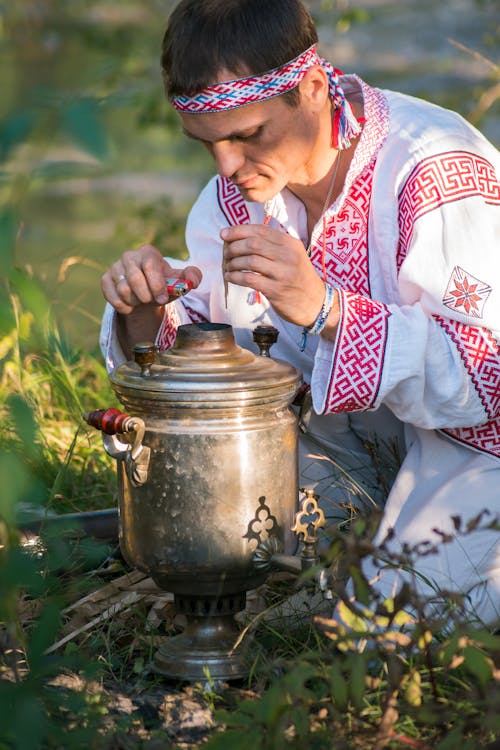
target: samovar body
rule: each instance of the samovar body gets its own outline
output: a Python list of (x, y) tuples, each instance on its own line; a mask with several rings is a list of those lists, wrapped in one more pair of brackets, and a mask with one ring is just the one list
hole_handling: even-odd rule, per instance
[(298, 495), (296, 452), (296, 420), (290, 409), (249, 406), (244, 413), (225, 408), (209, 409), (198, 407), (194, 416), (182, 409), (170, 408), (167, 413), (147, 417), (144, 443), (151, 451), (148, 482), (135, 487), (128, 476), (125, 462), (119, 464), (119, 492), (120, 542), (122, 553), (130, 564), (149, 573), (160, 587), (181, 594), (193, 593), (214, 596), (239, 592), (259, 586), (265, 579), (252, 562), (258, 542), (273, 536), (286, 553), (292, 553), (296, 541), (291, 532)]

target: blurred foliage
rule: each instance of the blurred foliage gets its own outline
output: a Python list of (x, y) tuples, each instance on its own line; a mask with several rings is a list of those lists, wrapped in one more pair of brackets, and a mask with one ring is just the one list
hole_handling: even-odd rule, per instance
[[(111, 470), (80, 425), (84, 402), (94, 403), (97, 393), (111, 399), (103, 367), (96, 359), (88, 359), (61, 334), (53, 315), (52, 301), (39, 277), (17, 257), (24, 224), (29, 220), (29, 192), (50, 180), (72, 177), (79, 172), (79, 162), (52, 159), (44, 163), (25, 155), (49, 143), (54, 134), (75, 144), (92, 159), (105, 159), (109, 152), (108, 132), (102, 117), (103, 101), (73, 87), (70, 96), (48, 86), (57, 84), (52, 68), (42, 90), (38, 81), (46, 61), (37, 39), (42, 13), (62, 4), (18, 4), (2, 14), (1, 46), (3, 55), (13, 46), (24, 51), (16, 65), (2, 71), (4, 80), (10, 78), (9, 95), (2, 98), (0, 219), (0, 413), (2, 428), (0, 436), (0, 469), (3, 483), (0, 495), (0, 748), (66, 747), (66, 738), (71, 735), (71, 747), (92, 747), (102, 715), (101, 707), (90, 699), (87, 688), (77, 693), (58, 689), (52, 680), (69, 667), (84, 677), (84, 686), (97, 672), (95, 665), (79, 656), (50, 658), (45, 651), (55, 639), (60, 626), (60, 610), (70, 593), (64, 573), (103, 555), (88, 545), (78, 561), (63, 537), (46, 539), (43, 553), (37, 555), (22, 545), (17, 526), (23, 515), (44, 517), (48, 513), (89, 502), (94, 506), (112, 500), (114, 479)], [(39, 616), (26, 628), (19, 618), (20, 598), (40, 601)], [(74, 597), (75, 582), (70, 587)]]
[(111, 3), (22, 0), (1, 8), (0, 47), (3, 62), (0, 71), (1, 88), (9, 93), (0, 102), (0, 151), (3, 169), (0, 181), (0, 203), (14, 206), (17, 241), (13, 252), (21, 265), (36, 269), (35, 274), (50, 299), (60, 326), (75, 342), (95, 350), (102, 302), (99, 285), (100, 274), (124, 249), (155, 240), (165, 253), (180, 258), (185, 252), (183, 235), (186, 213), (195, 190), (209, 174), (208, 161), (200, 149), (196, 157), (191, 155), (192, 148), (181, 135), (176, 116), (163, 100), (159, 62), (158, 19), (165, 19), (172, 4), (159, 1)]

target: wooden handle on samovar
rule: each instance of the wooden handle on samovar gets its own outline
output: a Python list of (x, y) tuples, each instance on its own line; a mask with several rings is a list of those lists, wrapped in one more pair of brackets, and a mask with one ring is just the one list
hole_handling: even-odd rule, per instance
[(125, 434), (136, 430), (136, 422), (133, 417), (122, 412), (116, 408), (110, 408), (106, 409), (101, 409), (87, 412), (83, 415), (83, 419), (91, 426), (109, 435), (121, 434)]
[(271, 326), (259, 325), (253, 331), (253, 337), (254, 341), (258, 346), (260, 351), (259, 352), (260, 356), (270, 357), (269, 351), (272, 345), (277, 341), (279, 333), (275, 327)]

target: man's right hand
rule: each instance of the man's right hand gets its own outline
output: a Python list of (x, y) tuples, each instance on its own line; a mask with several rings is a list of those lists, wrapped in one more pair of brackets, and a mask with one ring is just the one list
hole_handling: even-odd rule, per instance
[(199, 286), (202, 276), (201, 272), (196, 266), (189, 266), (183, 269), (174, 269), (166, 262), (158, 249), (151, 245), (143, 245), (139, 249), (127, 251), (110, 268), (102, 277), (101, 286), (105, 298), (121, 315), (129, 315), (144, 305), (150, 306), (154, 305), (161, 306), (171, 301), (166, 291), (165, 279), (169, 277), (181, 278), (191, 281), (194, 289)]
[(105, 298), (118, 313), (117, 324), (117, 334), (125, 356), (131, 358), (133, 346), (140, 341), (154, 341), (163, 317), (163, 306), (174, 298), (169, 298), (166, 288), (165, 279), (174, 277), (191, 281), (194, 289), (200, 285), (202, 272), (196, 266), (189, 266), (183, 269), (174, 269), (164, 259), (159, 250), (151, 245), (144, 245), (135, 250), (127, 251), (118, 259), (102, 277), (101, 286)]

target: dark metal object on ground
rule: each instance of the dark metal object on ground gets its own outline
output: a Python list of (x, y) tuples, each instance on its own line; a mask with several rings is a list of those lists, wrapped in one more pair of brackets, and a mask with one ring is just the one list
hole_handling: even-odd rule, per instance
[(69, 533), (73, 530), (76, 535), (81, 534), (114, 544), (118, 544), (118, 508), (102, 510), (56, 515), (34, 520), (25, 521), (18, 524), (19, 531), (25, 536), (39, 536), (44, 530), (61, 528)]

